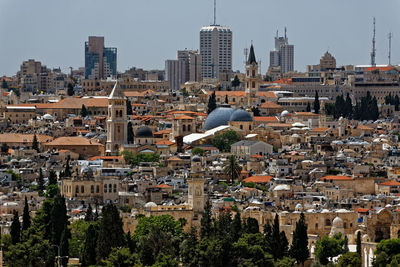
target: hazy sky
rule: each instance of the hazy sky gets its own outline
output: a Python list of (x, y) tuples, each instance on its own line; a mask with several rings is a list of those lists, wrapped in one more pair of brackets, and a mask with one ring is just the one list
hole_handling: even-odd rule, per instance
[[(33, 0), (0, 0), (0, 75), (11, 75), (17, 72), (22, 61), (33, 58), (52, 68), (57, 67), (67, 70), (69, 66), (76, 68), (84, 65), (84, 43), (89, 35), (105, 36), (105, 46), (118, 47), (118, 70), (123, 71), (132, 66), (164, 69), (164, 60), (176, 58), (176, 50), (185, 48), (199, 49), (199, 31), (201, 26), (210, 24), (213, 19), (213, 0)], [(388, 64), (388, 34), (391, 30), (394, 35), (392, 43), (392, 64), (400, 64), (400, 0), (218, 0), (217, 23), (230, 26), (233, 32), (233, 70), (243, 70), (243, 49), (253, 41), (257, 59), (261, 59), (263, 74), (267, 69), (269, 58), (269, 52), (274, 46), (274, 38), (277, 28), (281, 33), (287, 25), (289, 42), (295, 45), (295, 69), (304, 70), (306, 64), (317, 64), (323, 53), (328, 49), (336, 57), (338, 64), (368, 64), (370, 60), (372, 29), (372, 19), (375, 15), (377, 22), (377, 64)]]

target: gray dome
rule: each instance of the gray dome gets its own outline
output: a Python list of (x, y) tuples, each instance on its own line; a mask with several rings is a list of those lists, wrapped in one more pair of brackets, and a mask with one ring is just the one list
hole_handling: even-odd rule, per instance
[(145, 126), (141, 126), (136, 132), (136, 133), (135, 137), (138, 138), (148, 138), (153, 137), (153, 135), (152, 131), (149, 127)]
[(207, 117), (204, 124), (203, 128), (204, 130), (208, 130), (224, 125), (228, 125), (228, 122), (231, 116), (234, 112), (235, 111), (233, 108), (223, 107), (219, 107), (212, 111)]
[(249, 122), (253, 121), (253, 119), (250, 113), (243, 109), (237, 109), (235, 112), (234, 111), (230, 117), (229, 121), (238, 121)]
[(192, 161), (195, 162), (201, 162), (201, 158), (197, 155), (196, 155), (192, 157)]

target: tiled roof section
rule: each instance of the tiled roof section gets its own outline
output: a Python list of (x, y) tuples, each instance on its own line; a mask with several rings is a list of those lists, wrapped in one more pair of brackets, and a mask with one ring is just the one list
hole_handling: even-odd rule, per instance
[(373, 70), (388, 71), (393, 69), (395, 68), (391, 66), (388, 66), (384, 67), (370, 67), (365, 69), (365, 71), (375, 71)]
[(365, 213), (369, 211), (369, 209), (363, 208), (358, 208), (353, 211), (360, 213)]
[(272, 179), (274, 178), (271, 176), (252, 176), (247, 178), (246, 178), (242, 181), (246, 182), (263, 183), (267, 183)]
[(282, 106), (271, 101), (268, 101), (264, 103), (261, 106), (261, 108), (282, 108)]
[(359, 124), (357, 127), (357, 129), (366, 130), (372, 130), (374, 129), (370, 127), (365, 125)]
[[(225, 98), (226, 94), (228, 96), (245, 97), (245, 91), (215, 91), (216, 96), (221, 96), (219, 97), (224, 96)], [(213, 92), (214, 91), (209, 91), (208, 93), (210, 96)]]
[(378, 184), (381, 186), (400, 186), (400, 182), (399, 182), (392, 180), (390, 181), (385, 182)]
[(182, 115), (182, 116), (175, 117), (174, 120), (192, 120), (195, 118), (186, 115)]
[(163, 140), (156, 142), (155, 145), (165, 145), (169, 146), (175, 144), (174, 142), (167, 140)]
[(268, 91), (260, 91), (262, 92), (258, 92), (258, 97), (262, 97), (273, 98), (277, 98), (276, 94), (274, 92)]
[(320, 115), (310, 112), (294, 112), (296, 113), (291, 113), (286, 116), (306, 116), (315, 117)]
[(325, 181), (325, 180), (328, 181), (332, 180), (333, 181), (344, 181), (348, 180), (348, 181), (352, 180), (352, 178), (348, 176), (341, 176), (329, 175), (327, 176), (321, 177), (320, 180)]
[(93, 157), (89, 159), (90, 161), (101, 160), (122, 160), (123, 158), (123, 156), (97, 156)]
[[(27, 134), (7, 133), (2, 133), (4, 134), (0, 134), (0, 143), (32, 143), (34, 134)], [(38, 142), (40, 143), (47, 142), (53, 140), (53, 137), (44, 135), (37, 135)]]
[(124, 95), (127, 97), (143, 97), (147, 95), (145, 94), (150, 95), (154, 93), (155, 92), (151, 90), (147, 90), (145, 91), (124, 91)]
[(316, 128), (312, 129), (312, 132), (324, 132), (330, 129), (327, 127), (318, 127), (320, 128)]
[(46, 145), (53, 146), (83, 146), (81, 145), (88, 146), (101, 146), (103, 145), (94, 140), (89, 139), (82, 137), (77, 137), (79, 136), (75, 137), (61, 137), (57, 138), (50, 142), (46, 143)]
[(169, 161), (181, 161), (182, 159), (176, 156), (173, 156), (167, 159)]
[(172, 187), (166, 184), (159, 184), (161, 185), (157, 185), (156, 188), (167, 189), (173, 188)]
[(165, 129), (161, 130), (157, 132), (154, 133), (154, 135), (169, 134), (171, 133), (171, 130), (170, 130)]
[(261, 117), (254, 117), (253, 120), (257, 122), (279, 122), (278, 118), (274, 116), (263, 116)]

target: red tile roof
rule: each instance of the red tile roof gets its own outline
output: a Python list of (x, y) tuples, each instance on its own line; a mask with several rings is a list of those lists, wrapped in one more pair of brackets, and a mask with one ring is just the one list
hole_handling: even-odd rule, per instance
[(341, 176), (329, 175), (327, 176), (321, 177), (320, 180), (325, 181), (325, 180), (328, 181), (330, 180), (335, 181), (345, 181), (349, 180), (348, 181), (352, 180), (352, 178), (348, 176)]
[(381, 186), (400, 186), (400, 182), (399, 182), (392, 180), (390, 181), (385, 182), (378, 184)]
[(271, 176), (252, 176), (247, 178), (246, 178), (242, 181), (246, 182), (263, 183), (267, 183), (272, 179), (274, 178)]

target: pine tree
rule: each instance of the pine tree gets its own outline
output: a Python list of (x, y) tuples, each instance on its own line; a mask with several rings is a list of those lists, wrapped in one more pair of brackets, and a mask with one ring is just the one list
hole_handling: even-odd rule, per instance
[(18, 212), (15, 212), (14, 215), (13, 220), (12, 222), (10, 232), (12, 245), (13, 243), (14, 245), (20, 242), (21, 232), (21, 225), (19, 219)]
[(32, 144), (32, 149), (36, 150), (39, 154), (40, 151), (39, 148), (39, 144), (36, 134), (34, 134)]
[(39, 175), (37, 183), (38, 185), (38, 191), (40, 196), (42, 196), (45, 189), (44, 183), (43, 172), (42, 174), (42, 169), (40, 166), (39, 171)]
[(90, 224), (88, 228), (85, 236), (86, 236), (84, 243), (83, 251), (82, 256), (82, 260), (83, 266), (88, 266), (97, 264), (96, 263), (96, 247), (98, 235), (98, 232), (95, 227), (94, 224)]
[(361, 243), (361, 232), (359, 231), (357, 232), (356, 243), (356, 251), (361, 257), (361, 250), (362, 252)]
[(84, 118), (84, 117), (88, 116), (88, 112), (84, 104), (82, 104), (80, 115)]
[(132, 123), (130, 122), (128, 122), (127, 127), (127, 140), (129, 144), (132, 144), (134, 141), (134, 136), (133, 132)]
[(235, 75), (235, 76), (231, 83), (231, 86), (234, 88), (238, 87), (240, 85), (240, 81), (237, 75)]
[(94, 217), (91, 205), (89, 203), (89, 205), (87, 209), (85, 217), (85, 221), (91, 222), (91, 220), (92, 222), (94, 218), (92, 217)]
[(67, 88), (67, 92), (68, 96), (73, 96), (74, 94), (74, 85), (72, 83), (68, 83)]
[(202, 238), (210, 236), (212, 231), (212, 225), (211, 204), (208, 198), (207, 200), (204, 208), (204, 212), (202, 213), (201, 224), (201, 229), (200, 234)]
[(315, 95), (314, 106), (314, 112), (315, 114), (319, 114), (320, 108), (320, 104), (319, 100), (318, 91), (315, 91)]
[(26, 195), (25, 198), (25, 203), (23, 213), (23, 217), (22, 230), (26, 230), (30, 227), (31, 223), (31, 220), (29, 212), (29, 207)]
[(307, 229), (307, 225), (305, 221), (305, 217), (303, 213), (300, 213), (300, 218), (298, 222), (296, 222), (296, 227), (294, 231), (293, 232), (293, 240), (290, 249), (289, 253), (291, 257), (296, 259), (297, 263), (303, 265), (306, 260), (307, 260), (309, 256), (308, 241)]
[(239, 211), (237, 211), (233, 220), (231, 228), (231, 232), (234, 243), (235, 242), (239, 239), (242, 234), (242, 226), (241, 215)]
[(311, 107), (309, 101), (307, 104), (306, 110), (307, 112), (311, 112)]
[(48, 183), (48, 185), (56, 185), (57, 183), (57, 176), (54, 170), (51, 169), (49, 172)]
[(210, 114), (213, 110), (217, 108), (216, 102), (216, 98), (215, 91), (214, 91), (209, 98), (208, 104), (208, 108), (207, 113)]
[(133, 115), (132, 105), (130, 100), (128, 99), (127, 98), (126, 103), (127, 115)]
[(107, 204), (103, 209), (102, 214), (102, 218), (99, 225), (99, 232), (97, 245), (96, 250), (97, 259), (98, 263), (105, 258), (110, 254), (112, 248), (121, 247), (124, 243), (124, 237), (122, 225), (122, 220), (120, 217), (118, 209), (113, 204)]

